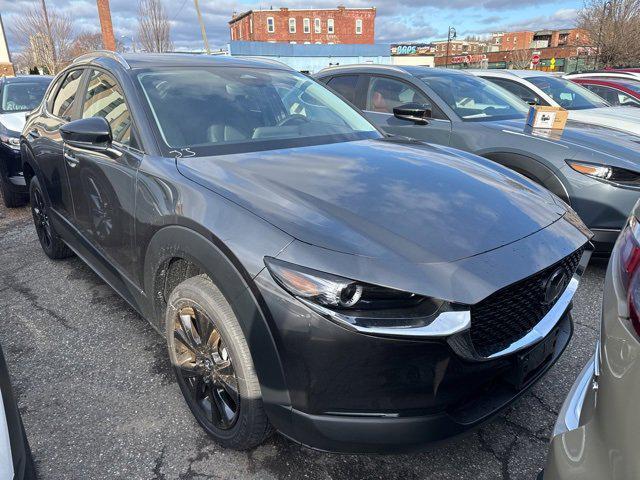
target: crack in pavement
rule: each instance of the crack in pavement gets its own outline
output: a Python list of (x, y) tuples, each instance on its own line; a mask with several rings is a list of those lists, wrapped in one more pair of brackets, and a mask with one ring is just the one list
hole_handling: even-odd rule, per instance
[(8, 289), (12, 290), (27, 299), (35, 309), (50, 316), (65, 327), (73, 331), (77, 331), (77, 328), (68, 321), (65, 317), (54, 311), (54, 310), (39, 303), (38, 297), (31, 288), (19, 283), (12, 275), (8, 274), (6, 277), (8, 282), (9, 282)]
[(166, 476), (161, 472), (163, 466), (166, 449), (166, 445), (164, 445), (159, 456), (156, 458), (153, 470), (152, 470), (154, 475), (152, 480), (166, 480)]

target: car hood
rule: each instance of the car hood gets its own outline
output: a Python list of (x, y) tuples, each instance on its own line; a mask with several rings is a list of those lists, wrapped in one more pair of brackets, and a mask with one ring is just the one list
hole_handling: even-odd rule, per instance
[(533, 129), (527, 126), (525, 120), (518, 119), (514, 120), (486, 122), (483, 124), (492, 130), (498, 130), (527, 138), (529, 142), (534, 141), (540, 143), (540, 150), (530, 144), (526, 144), (528, 150), (533, 153), (545, 151), (550, 144), (555, 144), (567, 151), (561, 153), (565, 159), (576, 159), (626, 168), (636, 171), (640, 171), (640, 136), (599, 125), (584, 123), (572, 120), (567, 121), (565, 128), (560, 130)]
[(576, 121), (608, 127), (629, 132), (636, 134), (640, 134), (640, 109), (632, 107), (608, 107), (569, 111), (569, 118)]
[(480, 157), (430, 145), (384, 140), (366, 140), (296, 148), (207, 157), (182, 158), (177, 161), (179, 171), (186, 177), (244, 207), (300, 241), (342, 253), (412, 262), (449, 262), (489, 251), (532, 234), (555, 222), (566, 212), (566, 208), (548, 192), (522, 177)]
[(21, 132), (25, 124), (26, 120), (26, 112), (16, 112), (14, 113), (6, 113), (0, 114), (0, 122), (3, 126), (9, 130), (16, 132)]

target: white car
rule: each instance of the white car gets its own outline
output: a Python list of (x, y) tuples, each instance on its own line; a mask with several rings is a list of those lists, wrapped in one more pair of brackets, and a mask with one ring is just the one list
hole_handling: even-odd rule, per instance
[(585, 123), (608, 127), (640, 135), (640, 109), (621, 106), (614, 107), (610, 105), (602, 98), (585, 88), (566, 79), (544, 72), (532, 70), (474, 70), (469, 72), (477, 76), (484, 78), (509, 91), (528, 103), (549, 106), (558, 106), (568, 110), (570, 119)]

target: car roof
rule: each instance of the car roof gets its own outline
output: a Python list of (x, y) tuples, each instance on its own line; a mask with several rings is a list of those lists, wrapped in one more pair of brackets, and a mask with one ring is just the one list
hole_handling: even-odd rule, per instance
[(54, 77), (47, 75), (19, 75), (21, 76), (9, 77), (3, 77), (2, 80), (6, 83), (19, 83), (28, 82), (36, 80), (36, 81), (40, 80), (44, 82), (50, 82)]
[(331, 73), (341, 73), (346, 71), (355, 73), (360, 70), (367, 71), (373, 71), (380, 72), (385, 71), (399, 73), (403, 73), (409, 75), (416, 76), (427, 73), (431, 76), (446, 75), (465, 75), (466, 73), (460, 70), (453, 69), (437, 68), (422, 66), (405, 66), (395, 65), (373, 64), (355, 64), (351, 65), (344, 65), (327, 67), (318, 72), (316, 75), (321, 76), (327, 75)]
[(73, 63), (88, 62), (101, 63), (105, 61), (117, 61), (123, 68), (130, 69), (161, 67), (200, 66), (210, 66), (272, 68), (288, 70), (294, 70), (282, 62), (270, 59), (254, 57), (245, 57), (239, 58), (226, 55), (216, 55), (181, 53), (120, 53), (108, 51), (95, 51), (76, 58)]

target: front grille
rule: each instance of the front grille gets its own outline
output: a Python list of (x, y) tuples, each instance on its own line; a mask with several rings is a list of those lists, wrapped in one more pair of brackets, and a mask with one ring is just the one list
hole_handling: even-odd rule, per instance
[(571, 279), (577, 268), (585, 247), (583, 247), (553, 265), (525, 279), (504, 288), (500, 290), (471, 307), (471, 323), (470, 334), (472, 342), (477, 353), (486, 357), (502, 350), (527, 334), (549, 311), (553, 305), (544, 302), (546, 281), (560, 265)]

